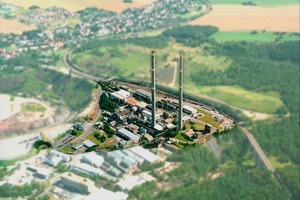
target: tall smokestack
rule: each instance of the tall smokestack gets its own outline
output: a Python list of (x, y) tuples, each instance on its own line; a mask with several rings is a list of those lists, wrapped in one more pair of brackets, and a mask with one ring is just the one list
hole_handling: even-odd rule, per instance
[(151, 73), (152, 83), (151, 88), (152, 100), (151, 98), (152, 104), (151, 102), (152, 106), (152, 114), (151, 112), (152, 116), (151, 115), (152, 122), (152, 127), (153, 129), (156, 125), (156, 116), (155, 118), (156, 114), (156, 87), (155, 80), (156, 82), (155, 71), (155, 51), (152, 51), (151, 54)]
[(183, 54), (184, 53), (180, 52), (180, 56), (179, 69), (179, 118), (178, 129), (181, 130), (182, 130), (183, 126), (182, 118), (183, 114), (183, 107), (182, 109), (183, 105)]

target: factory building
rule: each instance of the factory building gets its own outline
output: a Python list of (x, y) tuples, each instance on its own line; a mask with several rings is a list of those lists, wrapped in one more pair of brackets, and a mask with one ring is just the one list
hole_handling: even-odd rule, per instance
[(138, 98), (150, 101), (151, 99), (151, 94), (148, 92), (142, 89), (138, 89), (134, 92), (134, 96), (136, 96)]
[(126, 140), (130, 140), (135, 143), (137, 143), (139, 140), (140, 138), (141, 137), (131, 132), (124, 128), (121, 128), (123, 129), (119, 129), (117, 132), (117, 135), (121, 137), (121, 138)]
[(121, 90), (114, 92), (109, 94), (110, 99), (111, 99), (118, 102), (118, 103), (122, 103), (125, 102), (126, 99), (130, 97), (131, 93), (130, 95), (130, 92), (126, 91), (121, 89)]
[(183, 112), (187, 113), (188, 114), (193, 114), (197, 113), (197, 109), (194, 108), (188, 105), (184, 105), (183, 108)]

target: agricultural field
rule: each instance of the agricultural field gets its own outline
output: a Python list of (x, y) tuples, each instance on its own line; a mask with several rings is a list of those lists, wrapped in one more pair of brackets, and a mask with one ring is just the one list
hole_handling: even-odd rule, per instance
[(254, 0), (250, 1), (244, 0), (211, 0), (209, 1), (213, 4), (236, 4), (240, 5), (245, 2), (252, 2), (259, 6), (263, 6), (268, 7), (276, 6), (293, 5), (297, 4), (300, 2), (297, 0), (263, 0)]
[(218, 32), (211, 36), (211, 38), (213, 38), (217, 41), (221, 42), (232, 41), (244, 41), (263, 42), (269, 42), (282, 41), (286, 41), (299, 40), (299, 35), (292, 33), (286, 33), (283, 35), (279, 35), (273, 32), (259, 32), (253, 31), (255, 32), (237, 31), (221, 31), (223, 32)]
[(4, 33), (7, 34), (12, 33), (21, 34), (23, 31), (34, 30), (36, 26), (28, 25), (21, 23), (17, 20), (8, 20), (1, 17), (0, 18), (0, 33)]
[(36, 5), (42, 8), (57, 6), (64, 8), (70, 11), (76, 11), (84, 9), (88, 7), (95, 7), (113, 11), (119, 13), (128, 8), (137, 8), (145, 6), (150, 4), (155, 1), (153, 0), (134, 0), (133, 3), (123, 3), (123, 0), (109, 0), (111, 1), (103, 0), (83, 0), (85, 1), (79, 0), (53, 0), (49, 1), (31, 0), (27, 1), (21, 0), (2, 0), (1, 2), (10, 4), (22, 7), (26, 9), (33, 5)]
[(222, 31), (253, 31), (255, 30), (260, 31), (264, 30), (266, 31), (289, 32), (299, 32), (299, 5), (276, 7), (271, 7), (273, 8), (265, 7), (252, 6), (232, 5), (214, 5), (212, 11), (206, 15), (190, 22), (189, 24), (194, 25), (212, 25), (218, 27)]

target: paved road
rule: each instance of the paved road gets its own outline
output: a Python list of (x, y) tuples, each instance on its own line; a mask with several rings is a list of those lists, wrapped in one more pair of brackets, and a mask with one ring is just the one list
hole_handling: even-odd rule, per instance
[(74, 143), (80, 141), (90, 134), (93, 130), (94, 129), (93, 127), (99, 118), (101, 114), (101, 109), (100, 111), (99, 103), (100, 97), (102, 93), (102, 89), (100, 85), (99, 85), (97, 93), (97, 97), (95, 102), (93, 110), (94, 109), (95, 109), (97, 113), (94, 117), (93, 119), (85, 129), (83, 134), (82, 134), (71, 141), (68, 143)]
[(263, 162), (267, 169), (271, 171), (271, 172), (275, 172), (275, 169), (272, 164), (267, 157), (259, 145), (254, 137), (250, 132), (249, 130), (243, 127), (241, 127), (242, 130), (245, 134), (253, 147), (259, 156), (260, 158)]
[(65, 67), (68, 69), (73, 73), (81, 77), (83, 77), (89, 80), (95, 81), (95, 82), (99, 80), (101, 78), (90, 74), (88, 74), (83, 72), (70, 65), (69, 66), (68, 60), (69, 56), (71, 52), (72, 51), (67, 51), (69, 52), (65, 53), (62, 60)]

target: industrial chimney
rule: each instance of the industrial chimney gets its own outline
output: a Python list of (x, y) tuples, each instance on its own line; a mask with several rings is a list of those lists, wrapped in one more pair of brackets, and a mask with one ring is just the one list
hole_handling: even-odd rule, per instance
[(156, 125), (156, 85), (155, 80), (156, 82), (155, 69), (155, 51), (152, 51), (151, 54), (151, 75), (152, 81), (151, 90), (152, 100), (151, 98), (152, 104), (151, 102), (152, 106), (152, 114), (151, 112), (152, 127), (153, 129)]
[(182, 130), (183, 126), (182, 118), (183, 114), (183, 54), (184, 53), (180, 52), (179, 70), (179, 111), (178, 116), (179, 114), (178, 118), (179, 122), (178, 120), (178, 129), (181, 130)]

